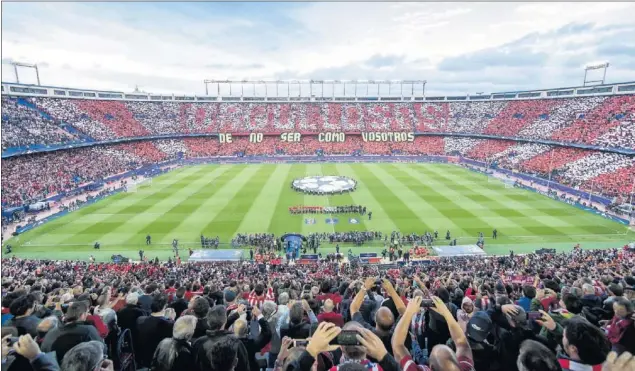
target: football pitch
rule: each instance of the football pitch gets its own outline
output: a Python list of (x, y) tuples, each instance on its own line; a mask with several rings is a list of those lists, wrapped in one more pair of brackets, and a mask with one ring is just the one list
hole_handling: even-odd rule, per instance
[[(422, 234), (426, 231), (439, 230), (439, 244), (448, 244), (443, 238), (448, 228), (459, 245), (476, 244), (479, 231), (485, 233), (485, 251), (490, 254), (508, 254), (511, 249), (517, 252), (528, 252), (542, 247), (568, 251), (578, 242), (585, 248), (618, 248), (632, 241), (633, 233), (625, 226), (533, 192), (507, 187), (501, 182), (451, 164), (283, 164), (205, 165), (183, 167), (152, 179), (151, 185), (137, 188), (135, 192), (120, 193), (45, 224), (8, 241), (14, 248), (15, 256), (48, 259), (87, 259), (92, 254), (98, 260), (108, 260), (114, 253), (138, 260), (138, 249), (144, 249), (147, 257), (165, 260), (172, 256), (171, 241), (178, 238), (182, 257), (187, 255), (187, 248), (200, 249), (200, 234), (213, 238), (218, 235), (225, 248), (236, 233), (302, 233), (365, 230)], [(341, 175), (357, 180), (357, 189), (350, 193), (328, 196), (307, 195), (293, 190), (290, 186), (294, 179), (313, 175)], [(372, 220), (358, 214), (343, 214), (291, 215), (288, 207), (302, 205), (313, 206), (362, 205), (372, 212)], [(352, 248), (354, 252), (383, 250), (383, 242)], [(326, 244), (321, 247), (322, 254), (334, 251), (334, 246)], [(145, 246), (146, 234), (152, 235), (152, 246)], [(495, 227), (500, 232), (497, 240), (490, 238)], [(93, 243), (100, 241), (101, 250), (93, 250)], [(326, 218), (337, 219), (336, 224), (326, 224)], [(344, 252), (348, 251), (348, 244), (342, 244)]]

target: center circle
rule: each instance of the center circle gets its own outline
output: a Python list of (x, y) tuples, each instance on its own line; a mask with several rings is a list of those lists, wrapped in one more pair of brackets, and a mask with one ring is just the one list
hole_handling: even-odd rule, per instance
[(354, 191), (356, 186), (356, 181), (350, 178), (342, 176), (310, 176), (293, 180), (292, 187), (296, 191), (313, 194), (335, 194), (337, 193)]

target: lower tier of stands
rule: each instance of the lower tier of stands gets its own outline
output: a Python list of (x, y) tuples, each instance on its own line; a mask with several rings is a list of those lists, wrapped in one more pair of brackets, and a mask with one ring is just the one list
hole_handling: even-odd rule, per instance
[(439, 137), (415, 137), (414, 141), (396, 142), (378, 142), (364, 141), (361, 136), (348, 136), (344, 142), (327, 143), (320, 142), (318, 136), (303, 136), (300, 141), (282, 142), (279, 137), (264, 137), (261, 142), (253, 143), (246, 137), (233, 137), (230, 143), (221, 143), (217, 138), (194, 138), (147, 141), (32, 154), (5, 159), (2, 166), (2, 201), (4, 206), (13, 206), (35, 201), (55, 193), (72, 190), (82, 184), (102, 179), (108, 176), (135, 169), (143, 165), (178, 158), (200, 158), (222, 156), (287, 155), (349, 155), (364, 154), (387, 155), (457, 155), (486, 162), (492, 165), (553, 179), (559, 182), (609, 196), (621, 196), (625, 202), (631, 192), (635, 176), (635, 159), (630, 156), (611, 153), (500, 140), (480, 140), (467, 138)]

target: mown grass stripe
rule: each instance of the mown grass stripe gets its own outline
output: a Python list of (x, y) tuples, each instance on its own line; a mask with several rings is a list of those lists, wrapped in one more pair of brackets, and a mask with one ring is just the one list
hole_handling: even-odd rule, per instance
[(245, 233), (259, 233), (268, 232), (272, 220), (275, 216), (276, 206), (282, 193), (286, 186), (285, 181), (291, 169), (291, 165), (285, 164), (279, 165), (266, 165), (273, 169), (267, 181), (263, 186), (244, 216), (241, 223), (236, 232)]
[[(244, 231), (238, 229), (248, 212), (255, 206), (254, 201), (263, 189), (265, 185), (274, 173), (274, 166), (268, 165), (262, 165), (259, 170), (244, 183), (240, 187), (235, 194), (217, 214), (207, 224), (202, 230), (203, 234), (208, 235), (215, 231), (222, 231), (223, 235), (229, 239), (237, 233), (244, 233)], [(266, 232), (264, 229), (268, 223), (262, 219), (258, 220), (254, 220), (255, 228), (261, 232)]]

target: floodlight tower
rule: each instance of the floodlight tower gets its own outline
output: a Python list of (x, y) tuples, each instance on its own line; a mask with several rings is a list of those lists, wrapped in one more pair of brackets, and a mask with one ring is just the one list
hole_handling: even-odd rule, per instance
[(13, 66), (15, 75), (16, 77), (16, 83), (20, 84), (18, 69), (18, 67), (32, 68), (35, 70), (36, 74), (37, 83), (38, 87), (40, 85), (39, 70), (37, 64), (33, 64), (20, 62), (11, 61), (6, 64), (9, 64)]
[[(583, 86), (587, 86), (587, 84), (598, 83), (600, 83), (600, 85), (603, 85), (605, 81), (606, 76), (606, 72), (609, 66), (609, 62), (605, 62), (601, 63), (591, 64), (585, 66), (585, 70)], [(603, 69), (603, 76), (601, 80), (587, 80), (587, 77), (588, 71), (592, 70), (596, 70), (599, 69)]]

